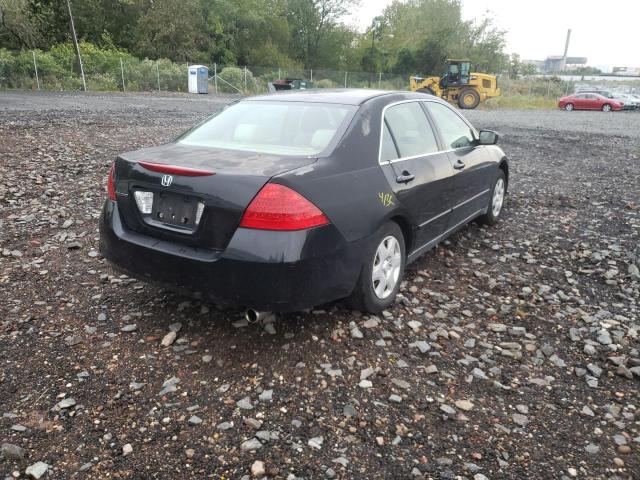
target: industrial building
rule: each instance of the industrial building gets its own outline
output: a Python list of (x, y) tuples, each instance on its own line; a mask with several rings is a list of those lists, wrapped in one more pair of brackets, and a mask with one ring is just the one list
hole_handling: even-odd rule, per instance
[(557, 56), (548, 56), (543, 62), (542, 71), (546, 73), (552, 73), (561, 72), (574, 69), (587, 64), (587, 57), (568, 57), (559, 55)]
[(613, 75), (622, 76), (640, 76), (640, 67), (613, 67), (612, 72)]
[(549, 56), (544, 60), (525, 60), (524, 63), (534, 65), (541, 73), (559, 73), (565, 71), (574, 69), (587, 64), (587, 57), (569, 57), (568, 52), (571, 34), (571, 29), (568, 29), (567, 34), (564, 51), (564, 55), (555, 55)]

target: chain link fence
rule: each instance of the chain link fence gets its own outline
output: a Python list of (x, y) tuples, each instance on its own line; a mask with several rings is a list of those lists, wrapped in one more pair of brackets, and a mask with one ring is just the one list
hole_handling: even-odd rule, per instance
[(209, 93), (219, 92), (248, 94), (265, 93), (269, 91), (269, 84), (279, 80), (296, 79), (305, 80), (312, 83), (314, 88), (370, 88), (390, 90), (406, 90), (408, 86), (408, 76), (394, 73), (341, 71), (322, 69), (295, 69), (278, 67), (250, 66), (241, 67), (233, 66), (221, 66), (216, 64), (208, 71), (211, 75)]
[[(300, 79), (312, 82), (315, 88), (372, 88), (390, 90), (408, 90), (409, 76), (396, 73), (345, 71), (321, 69), (296, 69), (279, 67), (220, 65), (214, 64), (209, 67), (209, 94), (224, 93), (247, 95), (269, 92), (269, 83), (279, 80)], [(107, 52), (87, 43), (83, 48), (83, 62), (87, 91), (114, 91), (131, 92), (135, 91), (188, 92), (188, 64), (173, 62), (167, 59), (153, 60), (141, 60), (123, 52)], [(69, 45), (59, 45), (47, 53), (39, 50), (13, 52), (0, 48), (0, 89), (16, 89), (70, 91), (83, 90), (83, 83), (75, 64), (75, 56)], [(512, 79), (507, 76), (499, 76), (498, 85), (501, 90), (501, 96), (487, 102), (486, 106), (523, 108), (532, 107), (554, 107), (558, 98), (582, 89), (599, 88), (622, 93), (640, 93), (640, 79), (615, 79), (563, 80), (559, 77), (537, 76)]]
[[(187, 64), (179, 64), (166, 59), (154, 60), (140, 60), (131, 56), (115, 57), (103, 54), (82, 56), (87, 91), (187, 91)], [(0, 49), (0, 89), (21, 89), (71, 91), (83, 89), (83, 83), (75, 65), (75, 56), (70, 52), (43, 52), (38, 50), (15, 52)]]
[[(315, 88), (375, 88), (391, 90), (403, 90), (408, 88), (408, 76), (400, 74), (376, 72), (354, 72), (317, 69), (290, 69), (279, 67), (251, 66), (241, 67), (233, 65), (226, 66), (214, 64), (209, 66), (210, 82), (209, 93), (228, 93), (251, 94), (269, 92), (268, 84), (276, 80), (293, 79), (302, 79), (313, 82)], [(83, 55), (83, 65), (87, 91), (165, 91), (188, 92), (188, 64), (173, 62), (169, 60), (140, 60), (129, 55), (115, 57), (98, 51), (93, 55)], [(0, 89), (17, 89), (70, 91), (83, 89), (82, 79), (75, 64), (75, 57), (72, 52), (44, 52), (39, 50), (14, 52), (0, 49)]]

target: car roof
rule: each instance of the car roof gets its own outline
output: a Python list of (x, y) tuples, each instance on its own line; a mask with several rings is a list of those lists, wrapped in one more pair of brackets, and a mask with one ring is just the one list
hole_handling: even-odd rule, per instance
[(360, 105), (371, 99), (384, 96), (402, 94), (408, 96), (419, 98), (423, 98), (426, 94), (403, 91), (393, 91), (369, 89), (311, 89), (307, 90), (292, 90), (254, 96), (243, 100), (244, 101), (259, 101), (300, 102), (323, 103), (354, 105)]

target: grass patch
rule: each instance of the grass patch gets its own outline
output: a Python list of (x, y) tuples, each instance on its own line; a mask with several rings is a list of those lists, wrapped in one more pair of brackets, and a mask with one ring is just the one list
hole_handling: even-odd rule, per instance
[(514, 96), (501, 96), (489, 99), (487, 101), (480, 104), (480, 108), (485, 109), (553, 109), (557, 108), (557, 100), (555, 99), (539, 95), (518, 95)]

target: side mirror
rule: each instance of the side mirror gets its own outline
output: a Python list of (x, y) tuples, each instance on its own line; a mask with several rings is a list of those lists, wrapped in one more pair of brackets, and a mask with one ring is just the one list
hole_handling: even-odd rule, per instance
[(493, 145), (498, 142), (499, 136), (496, 132), (489, 130), (481, 130), (479, 133), (478, 145)]

